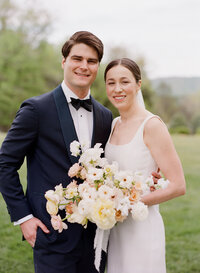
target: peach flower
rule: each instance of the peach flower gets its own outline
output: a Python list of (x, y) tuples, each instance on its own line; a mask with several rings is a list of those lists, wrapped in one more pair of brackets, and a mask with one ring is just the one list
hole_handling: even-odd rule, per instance
[(66, 223), (62, 222), (62, 220), (60, 216), (61, 215), (53, 215), (51, 218), (51, 223), (54, 229), (54, 230), (58, 230), (59, 234), (60, 233), (64, 230), (62, 229), (67, 229), (68, 227)]

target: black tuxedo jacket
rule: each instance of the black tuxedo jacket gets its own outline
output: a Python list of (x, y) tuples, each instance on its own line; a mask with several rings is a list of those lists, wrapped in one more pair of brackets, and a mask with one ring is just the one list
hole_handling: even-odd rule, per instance
[[(52, 229), (50, 222), (50, 217), (46, 211), (46, 200), (44, 197), (45, 192), (50, 189), (54, 189), (55, 185), (62, 183), (64, 187), (71, 181), (68, 175), (68, 169), (78, 159), (70, 155), (69, 144), (74, 140), (78, 140), (73, 122), (66, 99), (60, 85), (55, 90), (37, 97), (32, 98), (23, 102), (8, 133), (0, 151), (0, 190), (7, 204), (8, 210), (11, 217), (11, 221), (16, 221), (31, 213), (42, 221), (50, 230), (50, 234), (46, 234), (39, 228), (37, 234), (36, 245), (45, 247), (60, 252), (67, 252), (75, 248), (81, 236), (83, 229), (81, 225), (68, 223), (68, 229), (64, 231), (60, 234)], [(112, 118), (111, 112), (92, 98), (94, 123), (92, 141), (92, 146), (96, 143), (101, 143), (104, 148), (110, 133)], [(26, 156), (27, 163), (27, 187), (26, 194), (24, 194), (17, 171), (21, 166)]]

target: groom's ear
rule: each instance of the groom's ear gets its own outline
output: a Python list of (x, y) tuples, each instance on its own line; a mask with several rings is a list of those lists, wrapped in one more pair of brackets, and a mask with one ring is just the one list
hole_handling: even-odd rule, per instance
[(64, 65), (66, 61), (66, 58), (63, 57), (62, 60), (61, 65), (64, 70)]

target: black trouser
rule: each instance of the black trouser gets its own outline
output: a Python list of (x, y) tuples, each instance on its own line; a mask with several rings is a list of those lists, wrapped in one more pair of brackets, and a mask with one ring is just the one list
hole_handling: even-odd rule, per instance
[[(60, 253), (51, 251), (46, 248), (36, 248), (32, 251), (34, 251), (34, 258), (35, 272), (38, 273), (97, 273), (94, 264), (94, 257), (93, 240), (88, 239), (88, 235), (94, 232), (92, 229), (92, 226), (88, 225), (88, 228), (84, 231), (79, 243), (77, 247), (68, 253)], [(106, 260), (106, 256), (104, 252), (102, 255), (102, 260), (100, 270), (101, 273), (104, 273), (105, 266)]]

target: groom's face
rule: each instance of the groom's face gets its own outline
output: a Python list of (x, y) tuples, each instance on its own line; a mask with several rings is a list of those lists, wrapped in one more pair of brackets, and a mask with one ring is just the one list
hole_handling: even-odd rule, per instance
[(76, 44), (72, 47), (70, 52), (66, 59), (64, 58), (63, 57), (62, 63), (62, 67), (64, 71), (64, 79), (65, 83), (78, 97), (83, 98), (88, 94), (89, 89), (91, 85), (95, 79), (97, 74), (99, 65), (98, 56), (96, 50), (86, 44), (80, 43), (81, 44)]

